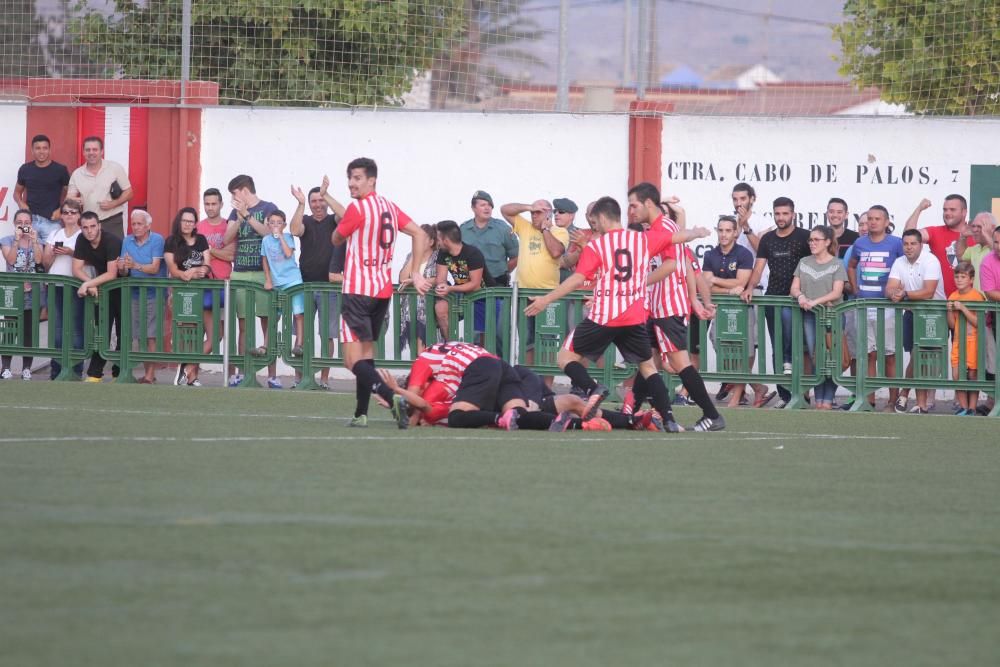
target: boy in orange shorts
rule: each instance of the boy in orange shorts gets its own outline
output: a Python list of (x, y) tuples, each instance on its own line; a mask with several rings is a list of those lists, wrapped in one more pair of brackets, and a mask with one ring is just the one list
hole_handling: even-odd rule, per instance
[[(978, 321), (977, 314), (966, 307), (963, 302), (982, 302), (986, 300), (981, 293), (973, 288), (975, 269), (970, 261), (961, 261), (954, 270), (956, 290), (949, 295), (947, 303), (949, 326), (954, 331), (951, 359), (951, 363), (954, 370), (954, 379), (961, 379), (963, 373), (959, 365), (959, 352), (962, 342), (959, 338), (959, 318), (964, 317), (966, 321), (965, 352), (966, 367), (965, 378), (972, 380), (977, 379), (978, 335)], [(956, 397), (959, 407), (956, 411), (956, 415), (975, 415), (978, 399), (978, 391), (956, 391)]]

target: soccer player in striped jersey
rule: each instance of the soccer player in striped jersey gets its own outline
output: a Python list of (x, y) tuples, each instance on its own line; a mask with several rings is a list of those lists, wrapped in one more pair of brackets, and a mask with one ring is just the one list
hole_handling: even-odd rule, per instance
[(408, 424), (403, 400), (383, 384), (374, 364), (374, 340), (379, 335), (389, 307), (393, 289), (391, 278), (392, 260), (398, 233), (410, 235), (413, 244), (411, 273), (414, 286), (422, 296), (431, 286), (416, 267), (419, 258), (423, 256), (424, 232), (397, 205), (376, 193), (377, 164), (369, 158), (357, 158), (347, 165), (348, 187), (353, 200), (331, 237), (334, 245), (347, 244), (342, 286), (341, 339), (345, 366), (356, 376), (356, 411), (351, 426), (366, 426), (369, 401), (373, 391), (381, 402), (391, 408), (400, 428), (406, 428)]
[[(687, 319), (693, 310), (703, 320), (714, 318), (715, 308), (711, 300), (710, 288), (704, 280), (699, 284), (704, 306), (689, 293), (689, 280), (695, 280), (693, 267), (685, 246), (677, 239), (689, 240), (663, 212), (660, 206), (660, 192), (653, 184), (643, 182), (628, 190), (630, 220), (649, 226), (650, 243), (661, 247), (660, 257), (665, 260), (674, 260), (675, 269), (660, 283), (655, 284), (650, 296), (649, 328), (652, 347), (668, 360), (673, 371), (677, 373), (689, 395), (704, 412), (694, 427), (695, 431), (716, 431), (725, 429), (724, 418), (719, 414), (709, 395), (702, 378), (691, 362), (687, 349), (688, 326)], [(638, 405), (642, 396), (649, 390), (639, 373), (632, 388)], [(697, 228), (697, 237), (708, 236), (708, 230)], [(653, 275), (658, 275), (664, 271), (662, 266)]]
[[(627, 361), (636, 363), (653, 396), (653, 404), (663, 418), (666, 429), (673, 432), (680, 430), (671, 412), (667, 390), (651, 358), (649, 341), (645, 326), (647, 317), (646, 304), (647, 275), (650, 253), (647, 234), (621, 228), (621, 207), (612, 197), (602, 197), (593, 205), (592, 214), (596, 219), (600, 236), (590, 241), (581, 254), (574, 273), (551, 292), (534, 300), (525, 310), (525, 315), (534, 316), (541, 312), (551, 303), (566, 296), (589, 279), (595, 280), (592, 308), (586, 318), (567, 336), (556, 362), (574, 384), (587, 392), (587, 417), (592, 416), (610, 391), (592, 379), (583, 363), (584, 359), (598, 360), (612, 342)], [(659, 253), (663, 248), (654, 245), (653, 252)], [(653, 240), (662, 244), (663, 236)]]
[[(520, 376), (510, 365), (480, 346), (461, 342), (447, 342), (429, 346), (415, 360), (409, 377), (407, 391), (401, 391), (396, 387), (391, 388), (423, 410), (425, 401), (419, 400), (419, 394), (432, 379), (442, 384), (450, 395), (451, 404), (448, 414), (448, 426), (452, 428), (476, 428), (486, 426), (495, 426), (508, 430), (526, 429), (547, 430), (556, 415), (528, 411)], [(387, 372), (383, 371), (383, 381), (392, 386)]]

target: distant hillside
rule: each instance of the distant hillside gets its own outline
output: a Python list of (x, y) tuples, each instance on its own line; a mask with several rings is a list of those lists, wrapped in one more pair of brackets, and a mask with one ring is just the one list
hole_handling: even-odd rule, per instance
[[(737, 12), (765, 13), (830, 24), (842, 21), (843, 0), (722, 0), (690, 1), (658, 0), (657, 7), (658, 62), (661, 66), (684, 63), (703, 75), (720, 66), (734, 64), (751, 65), (763, 63), (784, 80), (813, 81), (841, 80), (833, 57), (840, 51), (828, 27), (806, 22), (797, 22), (744, 15)], [(596, 80), (622, 81), (623, 0), (571, 0), (569, 69), (571, 81)], [(547, 63), (547, 68), (534, 65), (514, 66), (507, 62), (498, 65), (510, 75), (526, 77), (531, 83), (552, 84), (556, 82), (559, 0), (535, 0), (525, 4), (522, 15), (537, 22), (546, 33), (544, 40), (517, 45)], [(637, 40), (637, 0), (632, 0), (632, 71), (634, 75)]]

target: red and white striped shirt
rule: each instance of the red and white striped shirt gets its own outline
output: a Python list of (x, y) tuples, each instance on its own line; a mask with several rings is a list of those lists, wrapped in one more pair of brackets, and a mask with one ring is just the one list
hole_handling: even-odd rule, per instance
[(342, 219), (335, 230), (347, 240), (342, 292), (378, 298), (390, 298), (393, 290), (391, 272), (394, 248), (399, 231), (410, 223), (411, 219), (392, 202), (373, 192), (362, 198), (354, 200), (347, 208)]
[(608, 326), (624, 326), (641, 323), (646, 320), (646, 281), (649, 256), (646, 234), (623, 229), (616, 229), (591, 240), (582, 252), (575, 272), (581, 274), (586, 279), (595, 280), (593, 291), (593, 303), (587, 318), (596, 324)]
[[(679, 229), (674, 222), (664, 216), (660, 216), (653, 223), (647, 233), (658, 240), (657, 245), (662, 246), (658, 256), (661, 260), (673, 259), (677, 261), (677, 268), (666, 279), (650, 286), (650, 317), (657, 319), (673, 316), (688, 316), (692, 310), (687, 288), (687, 271), (684, 259), (688, 249), (684, 244), (676, 245), (672, 243), (672, 235)], [(668, 243), (663, 244), (663, 239), (669, 239)]]
[(422, 386), (432, 379), (437, 380), (449, 391), (449, 399), (454, 396), (469, 365), (478, 358), (499, 358), (483, 348), (473, 344), (460, 342), (449, 342), (431, 345), (420, 354), (413, 364), (408, 383), (410, 389)]

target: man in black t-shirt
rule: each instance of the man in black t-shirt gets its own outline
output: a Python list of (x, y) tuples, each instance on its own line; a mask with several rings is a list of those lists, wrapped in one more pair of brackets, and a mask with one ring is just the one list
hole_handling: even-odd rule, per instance
[[(435, 304), (435, 313), (439, 327), (443, 335), (448, 339), (448, 302), (445, 298), (448, 294), (455, 293), (465, 295), (495, 284), (486, 267), (485, 257), (479, 249), (469, 244), (462, 243), (461, 230), (456, 222), (448, 220), (438, 223), (437, 228), (439, 251), (437, 259), (437, 270), (435, 294), (439, 297)], [(479, 300), (474, 305), (474, 331), (478, 333), (485, 330), (485, 300)], [(448, 284), (448, 274), (451, 274), (453, 284)]]
[(859, 237), (858, 232), (848, 229), (846, 225), (848, 217), (848, 207), (846, 201), (840, 198), (834, 197), (829, 200), (826, 213), (827, 221), (833, 230), (835, 238), (838, 244), (838, 258), (843, 259), (847, 251)]
[(32, 215), (32, 225), (36, 232), (41, 243), (46, 244), (49, 236), (61, 227), (60, 206), (65, 199), (70, 176), (65, 166), (51, 159), (49, 138), (45, 135), (39, 134), (32, 138), (32, 148), (33, 160), (24, 164), (19, 168), (14, 193), (14, 200), (20, 208), (28, 209)]
[[(292, 186), (291, 193), (298, 203), (289, 225), (289, 232), (301, 239), (299, 264), (303, 282), (328, 284), (333, 253), (332, 236), (345, 207), (319, 187), (312, 188), (306, 197), (300, 187)], [(338, 330), (338, 306), (337, 295), (333, 293), (315, 292), (313, 298), (317, 315), (321, 314), (321, 304), (325, 299), (328, 309), (327, 328), (324, 332), (321, 320), (319, 335), (327, 340), (327, 347), (320, 352), (321, 356), (334, 356), (334, 339)], [(328, 385), (330, 367), (323, 367), (320, 376), (320, 387), (326, 389)], [(307, 201), (311, 215), (303, 215)], [(332, 214), (328, 209), (328, 200), (333, 210)], [(324, 185), (328, 186), (329, 182), (325, 177)]]
[[(121, 254), (122, 240), (115, 235), (103, 233), (99, 218), (95, 212), (87, 211), (81, 215), (81, 233), (76, 242), (73, 258), (73, 275), (84, 282), (77, 291), (80, 297), (98, 297), (98, 287), (117, 278), (118, 273), (117, 260)], [(110, 342), (112, 326), (116, 333), (117, 341), (114, 350), (121, 350), (120, 294), (116, 291), (111, 294), (110, 305), (111, 315), (106, 335)], [(87, 372), (86, 382), (101, 382), (106, 362), (96, 350), (92, 355)], [(115, 365), (112, 370), (113, 377), (118, 378), (119, 368)]]
[[(765, 234), (760, 241), (753, 273), (749, 282), (741, 297), (747, 303), (751, 302), (754, 288), (758, 285), (765, 266), (769, 269), (770, 274), (765, 296), (789, 296), (796, 267), (801, 259), (810, 255), (808, 240), (810, 232), (795, 225), (794, 201), (786, 197), (779, 197), (773, 201), (773, 218), (777, 228)], [(775, 307), (765, 307), (765, 316), (772, 348), (774, 371), (781, 369), (785, 375), (792, 375), (792, 361), (792, 313), (790, 307), (781, 307), (780, 312), (782, 335), (781, 365), (774, 345), (775, 333)], [(791, 394), (785, 387), (778, 385), (779, 401), (774, 407), (783, 408), (791, 398)]]

